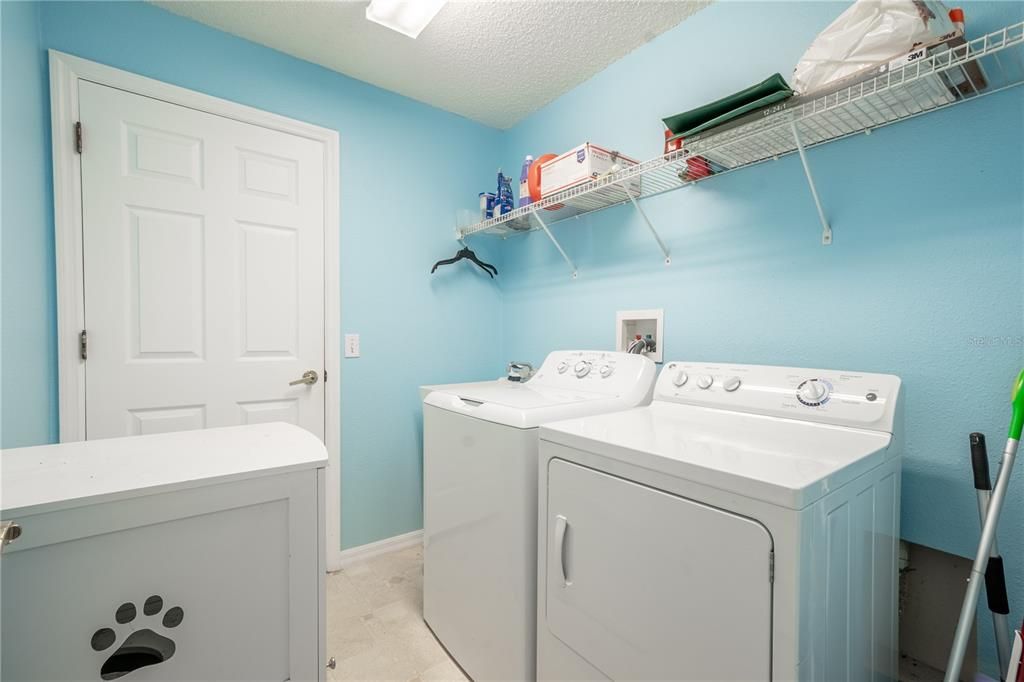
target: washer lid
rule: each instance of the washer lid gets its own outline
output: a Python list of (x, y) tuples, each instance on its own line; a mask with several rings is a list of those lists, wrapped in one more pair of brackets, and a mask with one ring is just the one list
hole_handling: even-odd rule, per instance
[(520, 383), (499, 380), (494, 381), (449, 385), (431, 391), (424, 399), (424, 404), (468, 415), (473, 417), (520, 428), (533, 428), (546, 421), (560, 420), (633, 407), (637, 401), (599, 393), (546, 386), (532, 382)]
[(649, 406), (601, 416), (575, 419), (542, 426), (539, 439), (602, 455), (788, 508), (799, 510), (896, 454), (888, 450), (892, 437), (887, 433), (695, 406), (655, 401)]
[(603, 399), (609, 397), (604, 394), (585, 391), (556, 388), (535, 384), (510, 382), (506, 380), (486, 382), (451, 387), (442, 391), (459, 397), (469, 402), (488, 403), (521, 410), (549, 408), (553, 406)]

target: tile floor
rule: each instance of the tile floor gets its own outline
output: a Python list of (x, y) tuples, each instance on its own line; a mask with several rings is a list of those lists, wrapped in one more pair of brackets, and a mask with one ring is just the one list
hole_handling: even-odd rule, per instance
[(900, 682), (941, 682), (945, 679), (943, 672), (913, 658), (901, 655), (899, 669)]
[(422, 620), (422, 548), (418, 545), (367, 559), (326, 577), (327, 610), (327, 656), (336, 658), (336, 669), (328, 671), (328, 681), (375, 680), (424, 682), (445, 681), (465, 682), (466, 678), (440, 645)]
[[(445, 652), (422, 620), (422, 548), (418, 545), (377, 556), (349, 566), (327, 576), (327, 655), (336, 659), (336, 669), (327, 671), (328, 681), (467, 682), (467, 678)], [(940, 682), (943, 674), (904, 656), (900, 665), (900, 677), (903, 682)]]

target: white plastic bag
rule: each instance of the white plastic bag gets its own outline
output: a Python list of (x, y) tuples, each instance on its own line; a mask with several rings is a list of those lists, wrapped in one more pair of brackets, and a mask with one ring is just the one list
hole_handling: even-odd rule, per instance
[(884, 63), (911, 51), (916, 45), (953, 31), (954, 26), (943, 3), (936, 0), (857, 0), (816, 38), (797, 64), (791, 84), (798, 94), (811, 93), (834, 81), (850, 76), (865, 68)]

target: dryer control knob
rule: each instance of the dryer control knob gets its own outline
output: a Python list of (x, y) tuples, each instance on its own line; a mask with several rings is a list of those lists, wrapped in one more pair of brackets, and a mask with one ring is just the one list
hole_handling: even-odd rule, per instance
[(605, 378), (606, 378), (612, 375), (614, 371), (614, 367), (610, 365), (603, 365), (600, 369), (600, 375)]
[(706, 389), (710, 388), (713, 384), (714, 380), (712, 376), (708, 375), (703, 375), (698, 377), (697, 384), (700, 389)]
[(686, 372), (680, 369), (673, 378), (672, 381), (673, 384), (678, 387), (685, 385), (689, 378)]
[(562, 361), (557, 365), (557, 369), (558, 373), (563, 374), (568, 370), (569, 364), (567, 361)]
[(822, 381), (817, 379), (808, 379), (800, 384), (797, 393), (798, 400), (802, 403), (809, 406), (818, 406), (827, 401), (830, 391), (829, 385)]
[(733, 376), (728, 378), (724, 380), (723, 386), (724, 390), (728, 392), (734, 392), (740, 387), (741, 383), (741, 378)]
[(591, 363), (587, 361), (581, 361), (575, 364), (574, 371), (575, 375), (579, 378), (582, 378), (589, 374), (591, 367)]

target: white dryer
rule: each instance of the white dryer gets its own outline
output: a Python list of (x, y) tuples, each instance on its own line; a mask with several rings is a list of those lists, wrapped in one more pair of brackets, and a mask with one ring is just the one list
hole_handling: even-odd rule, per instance
[(535, 676), (538, 426), (548, 421), (622, 410), (649, 402), (656, 374), (654, 364), (644, 356), (613, 352), (561, 351), (550, 353), (533, 378), (523, 384), (503, 380), (436, 387), (424, 398), (424, 618), (445, 648), (474, 680), (528, 680)]
[(863, 681), (897, 679), (897, 567), (900, 495), (900, 378), (889, 375), (759, 366), (675, 362), (660, 374), (651, 405), (599, 417), (586, 417), (545, 425), (540, 428), (538, 607), (538, 678), (546, 680)]

